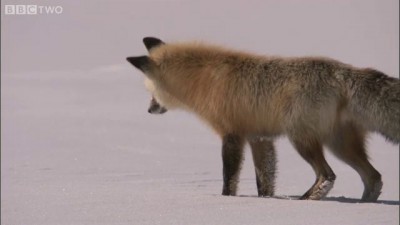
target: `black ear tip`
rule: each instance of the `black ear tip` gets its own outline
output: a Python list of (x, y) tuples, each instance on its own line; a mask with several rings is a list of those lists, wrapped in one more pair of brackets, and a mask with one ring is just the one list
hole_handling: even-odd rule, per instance
[(143, 40), (144, 43), (157, 43), (162, 42), (159, 38), (153, 37), (144, 37)]
[(144, 37), (143, 40), (143, 42), (147, 49), (149, 50), (160, 45), (164, 44), (164, 42), (157, 38), (153, 37)]
[(137, 68), (141, 69), (147, 62), (148, 64), (148, 57), (146, 56), (138, 56), (134, 57), (128, 57), (125, 59)]
[(135, 63), (138, 57), (127, 57), (126, 60), (132, 64), (134, 64), (134, 61)]

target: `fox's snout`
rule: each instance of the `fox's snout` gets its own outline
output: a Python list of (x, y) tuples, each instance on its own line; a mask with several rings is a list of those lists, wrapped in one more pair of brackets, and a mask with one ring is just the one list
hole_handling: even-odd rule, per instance
[(168, 111), (167, 110), (167, 109), (159, 104), (154, 98), (152, 98), (150, 104), (149, 109), (148, 107), (148, 112), (151, 114), (162, 114)]

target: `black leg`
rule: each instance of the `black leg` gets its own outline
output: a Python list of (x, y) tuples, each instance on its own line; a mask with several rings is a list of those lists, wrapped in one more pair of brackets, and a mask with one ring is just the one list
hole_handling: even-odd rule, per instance
[(223, 165), (223, 188), (222, 195), (236, 195), (238, 180), (242, 161), (243, 157), (243, 150), (244, 142), (243, 138), (237, 135), (229, 134), (223, 137), (222, 153)]
[(256, 174), (257, 188), (258, 192), (258, 196), (262, 197), (265, 196), (273, 196), (274, 194), (275, 181), (276, 167), (276, 156), (274, 147), (272, 139), (265, 137), (252, 137), (248, 139), (252, 152), (255, 169)]

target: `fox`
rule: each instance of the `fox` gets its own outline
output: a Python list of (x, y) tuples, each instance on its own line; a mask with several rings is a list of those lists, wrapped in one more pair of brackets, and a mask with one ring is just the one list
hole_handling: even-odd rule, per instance
[(298, 199), (307, 200), (319, 200), (325, 197), (333, 187), (336, 176), (324, 157), (324, 147), (330, 150), (335, 156), (354, 169), (359, 175), (364, 185), (364, 190), (361, 197), (361, 202), (376, 202), (380, 195), (383, 184), (381, 175), (369, 162), (365, 141), (368, 133), (377, 132), (394, 144), (400, 144), (400, 80), (371, 68), (360, 68), (326, 57), (309, 56), (303, 57), (287, 57), (259, 55), (200, 42), (165, 43), (161, 39), (153, 37), (144, 37), (143, 42), (149, 54), (147, 55), (126, 57), (127, 61), (143, 73), (146, 87), (153, 97), (148, 112), (158, 114), (171, 110), (180, 109), (193, 113), (211, 127), (221, 139), (222, 143), (223, 182), (222, 195), (236, 196), (245, 143), (250, 144), (255, 168), (258, 197), (273, 197), (276, 174), (276, 161), (274, 141), (278, 136), (286, 136), (299, 154), (314, 170), (316, 178), (315, 183)]

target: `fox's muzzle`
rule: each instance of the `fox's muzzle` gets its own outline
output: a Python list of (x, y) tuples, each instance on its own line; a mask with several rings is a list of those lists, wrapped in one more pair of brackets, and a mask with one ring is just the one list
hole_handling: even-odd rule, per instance
[(167, 110), (167, 109), (159, 104), (154, 98), (152, 98), (150, 104), (149, 109), (148, 107), (148, 112), (152, 114), (162, 114), (168, 111)]

